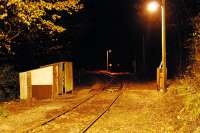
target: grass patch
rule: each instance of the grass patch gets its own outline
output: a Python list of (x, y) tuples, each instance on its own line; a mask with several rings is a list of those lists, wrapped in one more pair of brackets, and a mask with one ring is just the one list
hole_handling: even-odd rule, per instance
[(196, 80), (196, 82), (194, 82), (194, 79), (192, 80), (188, 78), (184, 78), (186, 79), (181, 79), (179, 82), (178, 80), (173, 84), (169, 88), (168, 95), (176, 97), (176, 96), (181, 97), (182, 100), (181, 101), (183, 105), (182, 109), (181, 110), (177, 112), (177, 118), (179, 121), (179, 122), (181, 125), (182, 126), (177, 129), (178, 132), (198, 132), (200, 128), (200, 121), (199, 123), (200, 117), (200, 91), (197, 85), (198, 85)]
[(0, 106), (0, 117), (7, 117), (9, 113), (8, 112), (5, 108)]
[(187, 95), (184, 100), (185, 105), (185, 109), (189, 114), (190, 118), (189, 116), (190, 121), (197, 120), (200, 116), (200, 93), (198, 92), (194, 94)]

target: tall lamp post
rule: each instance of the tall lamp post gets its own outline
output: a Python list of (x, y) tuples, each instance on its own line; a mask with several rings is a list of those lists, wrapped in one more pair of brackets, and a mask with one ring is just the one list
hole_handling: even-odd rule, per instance
[(166, 19), (165, 10), (166, 4), (166, 0), (162, 0), (161, 7), (160, 5), (158, 2), (154, 1), (150, 2), (147, 7), (148, 11), (151, 12), (155, 12), (160, 6), (161, 8), (162, 22), (162, 59), (161, 64), (157, 70), (157, 85), (159, 89), (163, 92), (166, 92), (167, 77), (167, 73), (166, 56)]

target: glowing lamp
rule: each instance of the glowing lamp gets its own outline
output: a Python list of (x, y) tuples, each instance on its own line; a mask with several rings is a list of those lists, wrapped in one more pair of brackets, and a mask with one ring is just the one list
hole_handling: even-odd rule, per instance
[(159, 3), (155, 1), (150, 2), (147, 6), (147, 10), (150, 12), (154, 12), (157, 11), (159, 7)]

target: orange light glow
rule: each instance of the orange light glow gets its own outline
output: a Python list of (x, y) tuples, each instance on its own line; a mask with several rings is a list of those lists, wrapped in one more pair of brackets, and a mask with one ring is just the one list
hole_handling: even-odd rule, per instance
[(159, 7), (159, 3), (155, 1), (150, 2), (147, 6), (147, 10), (150, 12), (154, 12), (157, 11)]

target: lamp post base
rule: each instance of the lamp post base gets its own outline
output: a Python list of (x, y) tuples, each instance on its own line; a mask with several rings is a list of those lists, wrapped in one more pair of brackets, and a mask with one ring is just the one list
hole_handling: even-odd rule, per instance
[(167, 89), (167, 68), (157, 68), (157, 90), (159, 90), (159, 91), (164, 93), (165, 92), (167, 91), (166, 87)]

